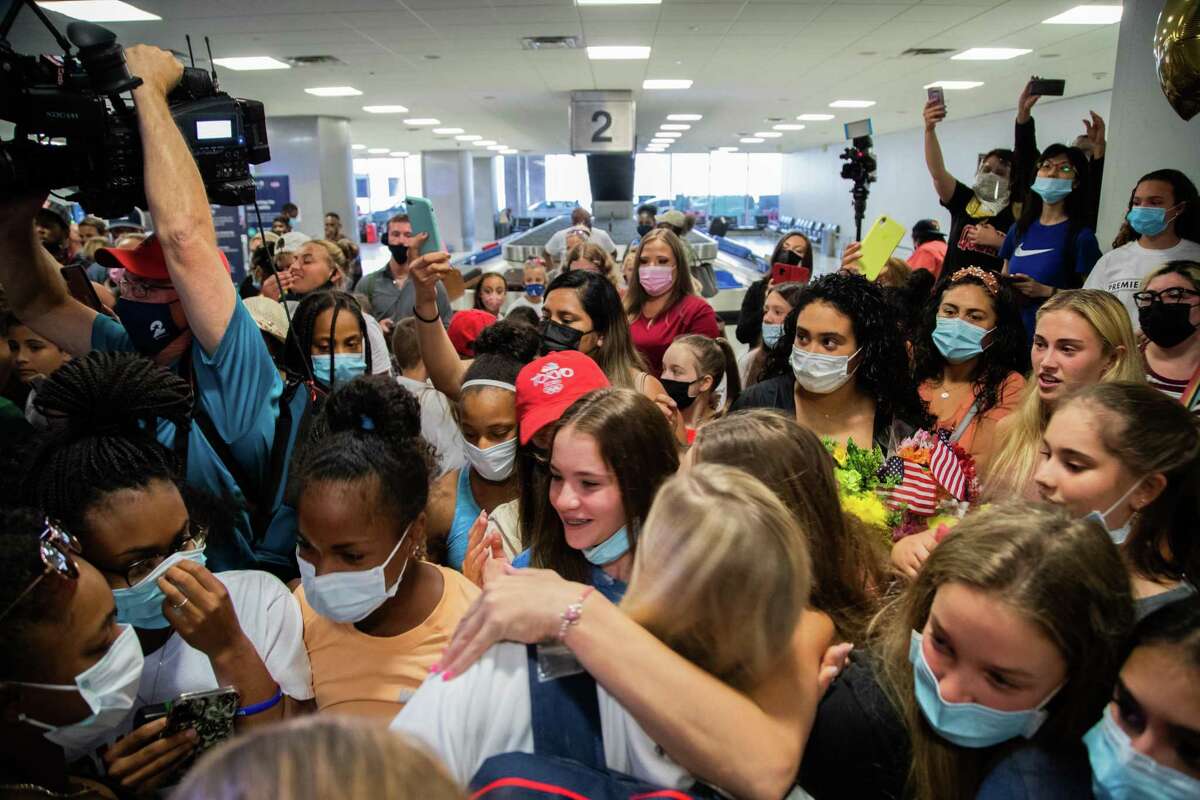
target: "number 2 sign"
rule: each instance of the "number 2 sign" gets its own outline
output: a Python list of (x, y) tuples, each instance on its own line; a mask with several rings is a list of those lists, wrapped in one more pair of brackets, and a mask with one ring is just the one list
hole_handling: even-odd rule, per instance
[(572, 93), (569, 118), (570, 122), (571, 147), (572, 153), (598, 153), (631, 152), (634, 148), (635, 105), (630, 91), (581, 91)]

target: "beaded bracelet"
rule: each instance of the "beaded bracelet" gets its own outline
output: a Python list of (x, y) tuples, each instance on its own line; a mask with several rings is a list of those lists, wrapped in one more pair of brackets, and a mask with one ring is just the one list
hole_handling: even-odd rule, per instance
[(239, 708), (235, 715), (239, 717), (249, 717), (263, 712), (269, 710), (279, 704), (283, 697), (283, 692), (281, 687), (272, 698), (246, 707)]
[(587, 597), (594, 591), (594, 587), (587, 587), (576, 602), (570, 605), (560, 614), (561, 624), (557, 637), (558, 641), (564, 641), (569, 628), (578, 623), (582, 616), (583, 605)]

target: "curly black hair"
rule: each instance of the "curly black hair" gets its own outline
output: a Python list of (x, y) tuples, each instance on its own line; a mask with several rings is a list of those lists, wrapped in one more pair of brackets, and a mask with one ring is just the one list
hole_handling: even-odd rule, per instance
[(379, 514), (388, 514), (397, 521), (397, 536), (423, 511), (427, 503), (430, 483), (435, 473), (435, 455), (433, 449), (420, 435), (420, 407), (417, 400), (393, 380), (383, 375), (358, 378), (338, 388), (330, 395), (310, 428), (304, 445), (293, 461), (288, 490), (290, 505), (298, 508), (306, 486), (320, 481), (351, 482), (373, 479), (378, 482), (374, 500)]
[(914, 381), (918, 387), (927, 380), (940, 380), (948, 363), (934, 343), (933, 336), (943, 296), (949, 289), (964, 285), (979, 285), (992, 300), (992, 306), (997, 318), (991, 341), (979, 357), (974, 376), (974, 394), (980, 404), (976, 413), (981, 415), (994, 407), (999, 400), (999, 389), (1013, 371), (1023, 375), (1030, 369), (1030, 353), (1025, 330), (1015, 296), (1007, 285), (999, 283), (997, 295), (992, 296), (982, 280), (972, 275), (956, 272), (944, 274), (935, 287), (933, 294), (922, 309), (920, 326), (912, 340), (914, 349)]
[(505, 356), (524, 365), (537, 357), (540, 344), (540, 337), (537, 329), (517, 320), (503, 319), (483, 329), (475, 340), (474, 349), (476, 357), (492, 354)]
[[(310, 293), (303, 298), (292, 315), (286, 342), (283, 363), (288, 373), (297, 379), (306, 380), (312, 376), (312, 344), (316, 335), (315, 326), (317, 318), (322, 312), (330, 309), (334, 310), (330, 324), (331, 332), (336, 326), (338, 314), (345, 312), (352, 314), (356, 319), (364, 345), (364, 355), (369, 372), (372, 361), (371, 343), (362, 309), (358, 301), (351, 294), (341, 291), (331, 290)], [(336, 355), (321, 357), (335, 359)]]
[[(40, 580), (46, 569), (39, 555), (39, 538), (45, 526), (45, 518), (40, 511), (19, 507), (8, 508), (0, 507), (0, 610), (8, 609), (0, 623), (0, 637), (6, 645), (0, 649), (0, 680), (13, 680), (28, 663), (30, 654), (23, 639), (28, 628), (42, 624), (54, 624), (66, 614), (70, 593), (62, 591), (66, 582), (51, 578)], [(21, 594), (36, 581), (37, 585), (18, 601)]]
[(894, 310), (885, 300), (879, 287), (859, 275), (835, 273), (823, 276), (806, 285), (784, 323), (783, 335), (767, 355), (763, 380), (791, 374), (790, 357), (795, 338), (798, 317), (807, 305), (818, 301), (830, 305), (850, 319), (855, 339), (862, 350), (860, 364), (853, 375), (858, 391), (876, 399), (876, 419), (889, 421), (896, 417), (916, 427), (928, 427), (933, 421), (916, 391), (910, 375), (908, 354), (898, 331), (898, 320)]

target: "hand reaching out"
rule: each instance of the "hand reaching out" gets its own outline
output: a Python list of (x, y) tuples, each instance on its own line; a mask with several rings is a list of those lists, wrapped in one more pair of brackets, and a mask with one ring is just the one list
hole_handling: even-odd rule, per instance
[(927, 132), (933, 131), (938, 123), (944, 119), (946, 115), (946, 106), (942, 103), (930, 100), (926, 102), (923, 113), (925, 128)]
[(1019, 97), (1017, 109), (1017, 122), (1022, 123), (1028, 122), (1031, 117), (1031, 113), (1033, 106), (1037, 103), (1041, 96), (1035, 94), (1031, 94), (1032, 81), (1037, 79), (1037, 76), (1033, 76), (1030, 81), (1025, 84)]
[(1093, 159), (1099, 159), (1104, 157), (1106, 146), (1106, 127), (1103, 118), (1094, 112), (1090, 111), (1090, 119), (1084, 119), (1085, 135), (1091, 145)]

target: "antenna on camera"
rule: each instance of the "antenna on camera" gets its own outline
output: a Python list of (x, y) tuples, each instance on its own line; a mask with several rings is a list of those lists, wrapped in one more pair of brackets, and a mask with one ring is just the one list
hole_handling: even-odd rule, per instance
[(195, 60), (192, 45), (189, 34), (185, 34), (185, 38), (188, 48), (188, 53), (190, 61), (191, 66), (195, 68)]
[(209, 58), (212, 81), (214, 90), (219, 91), (219, 82), (211, 49), (210, 41), (208, 36), (205, 36), (204, 39)]

